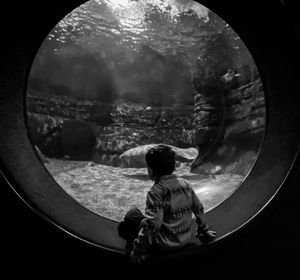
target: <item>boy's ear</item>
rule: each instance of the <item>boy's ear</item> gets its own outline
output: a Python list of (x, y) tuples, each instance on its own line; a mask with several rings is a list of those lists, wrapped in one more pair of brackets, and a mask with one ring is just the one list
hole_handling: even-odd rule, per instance
[(153, 169), (149, 167), (148, 166), (148, 171), (149, 177), (153, 180), (157, 179), (156, 178), (155, 179), (156, 175)]
[(148, 168), (148, 172), (151, 178), (153, 175), (153, 169), (149, 167)]

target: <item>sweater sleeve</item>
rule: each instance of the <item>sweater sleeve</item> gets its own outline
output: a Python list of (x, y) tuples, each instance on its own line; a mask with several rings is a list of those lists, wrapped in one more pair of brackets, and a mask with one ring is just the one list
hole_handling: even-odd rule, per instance
[(197, 224), (198, 224), (198, 233), (200, 233), (208, 230), (209, 228), (204, 211), (204, 209), (203, 205), (200, 201), (194, 190), (191, 187), (192, 197), (193, 203), (192, 210), (195, 215)]
[(141, 223), (141, 227), (138, 236), (133, 243), (133, 251), (140, 253), (146, 253), (149, 248), (153, 242), (154, 238), (160, 229), (162, 224), (163, 218), (163, 209), (164, 203), (158, 194), (156, 194), (152, 191), (148, 191), (146, 202), (145, 217)]

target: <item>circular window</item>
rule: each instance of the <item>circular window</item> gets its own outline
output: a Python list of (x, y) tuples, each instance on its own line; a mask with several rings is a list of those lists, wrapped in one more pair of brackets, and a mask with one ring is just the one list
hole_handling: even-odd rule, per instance
[(153, 145), (161, 143), (173, 146), (177, 156), (176, 174), (190, 181), (194, 189), (208, 211), (226, 199), (242, 182), (256, 160), (264, 132), (265, 114), (264, 94), (260, 77), (253, 59), (244, 43), (228, 24), (208, 9), (196, 2), (156, 1), (112, 1), (101, 0), (87, 2), (73, 11), (57, 24), (44, 41), (35, 58), (28, 81), (27, 96), (28, 127), (32, 142), (49, 172), (63, 189), (85, 207), (100, 215), (120, 222), (130, 207), (137, 207), (143, 211), (147, 193), (153, 183), (148, 177), (144, 153)]
[[(48, 29), (28, 38), (34, 43), (23, 52), (32, 57), (32, 65), (25, 59), (19, 69), (28, 71), (27, 82), (22, 79), (18, 86), (10, 82), (3, 82), (3, 92), (7, 93), (1, 105), (1, 158), (3, 172), (21, 198), (40, 214), (67, 232), (97, 246), (121, 253), (125, 252), (125, 242), (117, 235), (117, 225), (129, 208), (136, 205), (143, 211), (147, 191), (152, 184), (147, 176), (144, 154), (151, 145), (162, 143), (172, 146), (176, 153), (176, 175), (189, 180), (205, 207), (209, 222), (218, 234), (216, 244), (228, 239), (237, 229), (246, 228), (276, 194), (286, 179), (298, 151), (297, 116), (297, 101), (285, 95), (293, 95), (295, 82), (289, 75), (294, 60), (287, 62), (277, 53), (286, 47), (282, 42), (274, 39), (268, 32), (269, 24), (261, 26), (262, 15), (246, 14), (245, 18), (218, 9), (218, 3), (211, 10), (193, 1), (122, 1), (97, 0), (84, 3), (58, 22), (47, 36)], [(26, 90), (26, 102), (22, 103), (22, 89)], [(247, 19), (252, 21), (252, 29), (247, 24)], [(212, 11), (224, 16), (225, 21)]]

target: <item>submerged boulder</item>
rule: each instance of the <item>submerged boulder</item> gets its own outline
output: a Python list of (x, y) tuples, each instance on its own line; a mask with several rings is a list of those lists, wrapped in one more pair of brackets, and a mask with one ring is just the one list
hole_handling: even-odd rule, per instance
[(64, 120), (64, 119), (57, 117), (53, 117), (49, 115), (38, 114), (34, 113), (27, 113), (27, 122), (28, 134), (33, 145), (37, 146), (44, 155), (48, 157), (58, 157), (58, 158), (62, 156), (61, 150), (60, 135), (60, 128)]
[(96, 138), (94, 130), (91, 124), (81, 120), (77, 120), (66, 120), (63, 124), (61, 130), (61, 142), (63, 154), (70, 157), (70, 159), (77, 160), (90, 160), (92, 157), (93, 150), (95, 146), (96, 142)]

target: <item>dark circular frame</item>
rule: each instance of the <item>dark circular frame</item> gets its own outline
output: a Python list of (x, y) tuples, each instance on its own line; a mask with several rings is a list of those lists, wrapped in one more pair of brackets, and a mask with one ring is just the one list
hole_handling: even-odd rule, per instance
[[(233, 240), (240, 233), (254, 227), (264, 220), (276, 205), (276, 198), (288, 183), (290, 175), (295, 169), (294, 163), (299, 152), (299, 117), (300, 99), (296, 97), (300, 91), (297, 79), (298, 68), (300, 64), (299, 56), (298, 31), (281, 1), (273, 1), (272, 5), (257, 3), (257, 9), (254, 1), (240, 4), (233, 1), (226, 1), (226, 5), (217, 0), (205, 0), (200, 2), (223, 18), (239, 35), (250, 51), (260, 72), (263, 81), (267, 112), (265, 136), (256, 163), (242, 184), (230, 197), (206, 214), (211, 227), (217, 231), (217, 240), (207, 245), (197, 247), (186, 253), (205, 252), (212, 250)], [(118, 223), (98, 215), (82, 206), (64, 191), (56, 182), (41, 162), (29, 140), (26, 128), (26, 85), (32, 63), (41, 44), (53, 27), (68, 13), (86, 1), (73, 0), (71, 1), (53, 1), (50, 6), (45, 7), (32, 1), (26, 1), (29, 14), (19, 17), (21, 25), (16, 28), (12, 26), (8, 27), (7, 40), (1, 66), (0, 139), (0, 153), (1, 173), (14, 191), (28, 206), (45, 219), (75, 237), (111, 253), (126, 255), (125, 242), (117, 234)], [(186, 254), (182, 252), (177, 256)]]

